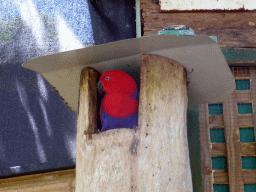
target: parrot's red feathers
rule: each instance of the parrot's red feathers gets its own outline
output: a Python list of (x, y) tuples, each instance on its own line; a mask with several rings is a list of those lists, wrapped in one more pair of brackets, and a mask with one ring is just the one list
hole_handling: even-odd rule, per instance
[[(120, 128), (125, 127), (129, 128), (132, 126), (137, 126), (138, 118), (138, 107), (139, 103), (138, 98), (138, 93), (137, 85), (134, 79), (124, 72), (119, 70), (115, 70), (113, 71), (109, 71), (103, 74), (100, 78), (101, 83), (103, 88), (106, 93), (102, 101), (100, 113), (103, 126), (104, 130), (116, 128)], [(105, 123), (105, 128), (104, 126)]]
[(137, 85), (134, 79), (126, 73), (122, 71), (118, 70), (113, 70), (115, 71), (111, 71), (105, 72), (100, 78), (101, 83), (102, 81), (102, 86), (107, 94), (118, 93), (133, 95), (135, 91), (137, 89)]
[(104, 101), (104, 109), (108, 115), (118, 118), (125, 118), (128, 116), (130, 116), (135, 113), (138, 109), (138, 100), (135, 99), (130, 96), (132, 95), (125, 94), (121, 94), (113, 93), (106, 97)]

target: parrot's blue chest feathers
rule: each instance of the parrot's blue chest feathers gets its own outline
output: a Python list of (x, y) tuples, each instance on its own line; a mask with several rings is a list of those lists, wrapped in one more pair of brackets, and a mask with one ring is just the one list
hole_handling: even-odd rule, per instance
[(125, 118), (115, 118), (110, 116), (104, 111), (101, 116), (103, 123), (104, 121), (101, 131), (104, 131), (112, 129), (123, 128), (127, 128), (131, 129), (135, 126), (138, 126), (138, 112), (135, 113), (131, 116), (129, 116)]

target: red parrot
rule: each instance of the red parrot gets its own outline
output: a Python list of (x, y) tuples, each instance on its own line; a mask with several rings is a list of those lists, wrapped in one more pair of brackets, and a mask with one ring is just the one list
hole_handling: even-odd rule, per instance
[(115, 70), (106, 72), (100, 77), (100, 81), (98, 83), (98, 89), (101, 93), (105, 91), (105, 95), (102, 101), (101, 106), (100, 112), (102, 127), (101, 131), (105, 131), (110, 129), (123, 128), (128, 128), (132, 129), (134, 126), (138, 126), (138, 114), (139, 96), (139, 92), (135, 80), (125, 72), (118, 70)]

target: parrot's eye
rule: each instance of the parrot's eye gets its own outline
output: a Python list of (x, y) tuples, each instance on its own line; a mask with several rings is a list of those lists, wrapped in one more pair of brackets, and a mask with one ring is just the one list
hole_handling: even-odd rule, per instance
[(105, 80), (108, 81), (110, 79), (107, 75), (107, 77), (105, 77)]

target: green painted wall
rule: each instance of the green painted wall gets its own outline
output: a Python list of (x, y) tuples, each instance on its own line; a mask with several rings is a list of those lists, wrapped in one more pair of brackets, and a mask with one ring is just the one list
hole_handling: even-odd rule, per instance
[(199, 123), (198, 119), (199, 117), (198, 108), (198, 104), (192, 104), (190, 105), (189, 105), (187, 114), (188, 134), (189, 149), (190, 155), (191, 170), (192, 172), (193, 184), (194, 192), (201, 192), (202, 190), (202, 185), (201, 166), (200, 146), (199, 135)]

